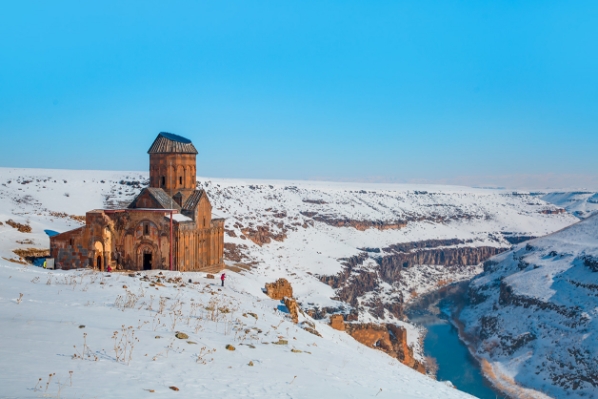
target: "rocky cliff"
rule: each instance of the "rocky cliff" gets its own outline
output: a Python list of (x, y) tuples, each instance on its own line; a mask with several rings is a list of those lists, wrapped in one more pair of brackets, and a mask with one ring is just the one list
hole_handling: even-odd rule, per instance
[(598, 257), (598, 216), (592, 216), (584, 221), (551, 235), (521, 244), (510, 251), (493, 258), (485, 263), (483, 274), (473, 280), (469, 289), (470, 304), (463, 309), (460, 318), (465, 325), (465, 334), (479, 357), (486, 361), (502, 383), (512, 380), (523, 386), (544, 392), (554, 397), (588, 398), (598, 396), (598, 346), (595, 342), (598, 335), (598, 275), (595, 261)]
[[(367, 250), (357, 255), (343, 260), (344, 269), (336, 275), (328, 276), (320, 276), (320, 280), (334, 288), (338, 299), (370, 314), (377, 319), (384, 319), (387, 313), (398, 319), (403, 319), (403, 304), (410, 299), (413, 294), (411, 282), (405, 281), (404, 275), (417, 273), (417, 269), (421, 269), (421, 278), (428, 278), (438, 287), (450, 282), (477, 274), (476, 266), (492, 256), (507, 250), (507, 248), (483, 246), (475, 247), (463, 246), (469, 244), (462, 240), (452, 239), (448, 240), (429, 240), (397, 244), (386, 247), (379, 251)], [(429, 266), (438, 266), (442, 271), (436, 275), (426, 273)]]

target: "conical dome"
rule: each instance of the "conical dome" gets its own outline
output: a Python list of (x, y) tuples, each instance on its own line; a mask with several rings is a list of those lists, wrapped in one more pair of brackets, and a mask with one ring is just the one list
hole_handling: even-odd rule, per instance
[(190, 140), (181, 136), (175, 134), (164, 132), (160, 132), (148, 151), (148, 154), (174, 153), (185, 154), (198, 154), (198, 152)]

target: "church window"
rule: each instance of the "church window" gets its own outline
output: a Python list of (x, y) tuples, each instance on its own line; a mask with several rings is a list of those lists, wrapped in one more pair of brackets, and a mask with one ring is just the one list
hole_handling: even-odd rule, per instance
[(165, 185), (165, 176), (162, 176), (161, 179), (161, 186), (164, 187)]
[(144, 235), (149, 235), (149, 226), (150, 225), (146, 224), (144, 226)]
[(183, 178), (181, 177), (179, 177), (179, 184), (182, 185), (183, 183)]

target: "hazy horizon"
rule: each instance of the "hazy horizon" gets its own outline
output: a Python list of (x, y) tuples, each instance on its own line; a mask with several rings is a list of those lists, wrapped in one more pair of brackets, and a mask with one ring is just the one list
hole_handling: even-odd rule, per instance
[[(457, 176), (453, 178), (435, 181), (429, 180), (403, 180), (386, 178), (378, 176), (356, 179), (348, 179), (314, 176), (303, 178), (288, 179), (233, 176), (212, 176), (200, 173), (196, 176), (201, 178), (214, 179), (246, 180), (251, 182), (268, 181), (287, 181), (324, 182), (358, 184), (393, 184), (416, 185), (436, 185), (461, 186), (484, 189), (495, 189), (532, 191), (536, 190), (557, 191), (575, 191), (579, 190), (598, 191), (598, 179), (593, 176), (570, 176), (566, 175), (552, 176), (533, 175), (527, 176)], [(148, 170), (94, 169), (52, 168), (16, 167), (0, 166), (0, 168), (23, 170), (60, 170), (141, 173), (148, 174)], [(552, 185), (556, 181), (562, 184)]]

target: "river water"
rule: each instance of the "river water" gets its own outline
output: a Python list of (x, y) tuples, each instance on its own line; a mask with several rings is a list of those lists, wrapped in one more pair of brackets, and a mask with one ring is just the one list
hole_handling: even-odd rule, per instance
[(453, 293), (443, 298), (438, 296), (416, 307), (406, 310), (411, 322), (424, 326), (428, 331), (424, 341), (424, 352), (426, 356), (434, 357), (438, 366), (437, 377), (438, 381), (449, 381), (458, 389), (482, 399), (509, 398), (493, 388), (483, 376), (479, 364), (459, 338), (457, 329), (448, 321), (456, 307), (455, 301), (459, 299), (458, 294)]

